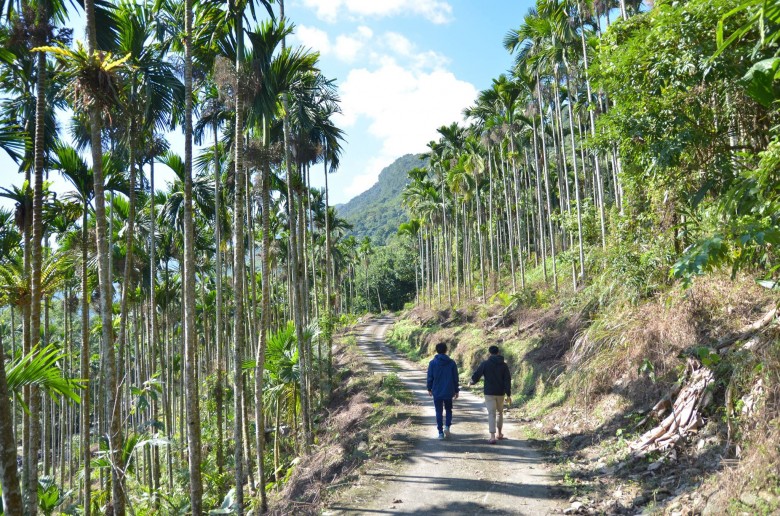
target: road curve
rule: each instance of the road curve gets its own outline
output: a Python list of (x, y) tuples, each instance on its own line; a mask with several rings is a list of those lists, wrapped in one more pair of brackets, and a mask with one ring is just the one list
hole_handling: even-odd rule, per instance
[(358, 346), (375, 372), (395, 372), (414, 395), (419, 410), (411, 428), (416, 440), (414, 448), (399, 471), (370, 473), (381, 486), (371, 501), (330, 507), (329, 514), (375, 514), (470, 515), (497, 514), (542, 515), (560, 512), (561, 503), (553, 487), (553, 480), (547, 472), (539, 455), (521, 436), (518, 427), (505, 420), (504, 433), (510, 438), (494, 446), (487, 442), (487, 417), (481, 397), (464, 391), (454, 403), (454, 416), (451, 439), (443, 441), (437, 440), (433, 405), (426, 392), (425, 373), (418, 366), (396, 354), (384, 344), (384, 335), (394, 321), (389, 317), (376, 317), (359, 327)]

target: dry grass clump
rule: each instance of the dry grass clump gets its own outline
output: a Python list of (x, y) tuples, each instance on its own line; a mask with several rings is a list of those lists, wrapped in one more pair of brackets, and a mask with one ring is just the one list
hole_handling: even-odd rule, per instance
[(734, 281), (722, 276), (701, 278), (681, 298), (678, 290), (654, 298), (637, 307), (627, 306), (616, 307), (613, 311), (605, 310), (575, 339), (573, 347), (566, 357), (567, 368), (572, 374), (572, 387), (585, 396), (578, 397), (589, 404), (594, 402), (599, 396), (612, 391), (622, 392), (639, 405), (657, 401), (663, 385), (677, 381), (683, 363), (681, 356), (694, 355), (697, 348), (711, 346), (719, 339), (759, 316), (763, 307), (771, 301), (771, 295), (749, 278), (741, 277)]
[(408, 417), (401, 415), (406, 391), (399, 392), (397, 382), (388, 382), (388, 376), (371, 373), (359, 355), (342, 344), (334, 352), (334, 365), (338, 376), (327, 414), (318, 431), (318, 442), (313, 446), (312, 453), (300, 459), (287, 483), (272, 505), (276, 514), (320, 514), (323, 503), (335, 492), (332, 488), (349, 484), (357, 474), (359, 468), (370, 459), (379, 456), (392, 458), (404, 454), (407, 446), (398, 437), (408, 429), (409, 423)]
[(361, 422), (365, 421), (373, 409), (365, 393), (359, 392), (350, 397), (349, 401), (329, 416), (322, 434), (325, 439), (312, 454), (308, 456), (296, 467), (290, 480), (283, 491), (283, 497), (293, 503), (301, 503), (316, 504), (320, 501), (323, 489), (330, 484), (338, 482), (338, 479), (349, 474), (357, 463), (353, 451), (365, 436), (361, 428)]
[(407, 319), (421, 326), (428, 326), (434, 323), (438, 318), (437, 312), (431, 308), (420, 305), (419, 304), (407, 313), (406, 318)]
[(275, 514), (318, 514), (320, 505), (325, 489), (351, 473), (358, 464), (360, 457), (355, 454), (356, 447), (365, 437), (365, 424), (373, 409), (366, 393), (365, 384), (370, 378), (370, 373), (354, 352), (350, 352), (345, 346), (339, 344), (334, 353), (334, 369), (340, 373), (336, 381), (337, 387), (332, 394), (329, 407), (329, 413), (322, 424), (319, 433), (319, 442), (315, 444), (311, 454), (305, 457), (299, 462), (278, 498), (273, 504)]
[(725, 453), (737, 460), (733, 467), (724, 469), (723, 474), (713, 478), (701, 490), (710, 494), (707, 506), (728, 507), (731, 512), (749, 511), (770, 514), (780, 510), (780, 428), (780, 329), (775, 327), (763, 334), (756, 348), (749, 355), (742, 352), (744, 361), (735, 367), (728, 391), (729, 400), (727, 409), (730, 437)]

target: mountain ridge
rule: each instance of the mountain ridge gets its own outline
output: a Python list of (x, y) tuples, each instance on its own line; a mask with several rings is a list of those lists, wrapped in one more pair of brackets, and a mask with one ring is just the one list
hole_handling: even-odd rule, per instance
[(408, 181), (408, 171), (414, 168), (425, 166), (426, 160), (422, 159), (416, 154), (407, 154), (398, 158), (380, 172), (377, 182), (368, 189), (346, 203), (334, 206), (338, 214), (354, 226), (350, 233), (359, 239), (369, 236), (374, 244), (384, 244), (390, 236), (396, 233), (399, 225), (407, 219), (407, 215), (401, 204), (401, 194)]

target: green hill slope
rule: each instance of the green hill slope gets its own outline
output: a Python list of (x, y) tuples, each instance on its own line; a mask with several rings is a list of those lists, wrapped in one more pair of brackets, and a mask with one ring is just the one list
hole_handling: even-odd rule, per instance
[(377, 183), (345, 204), (336, 207), (339, 215), (349, 221), (353, 226), (353, 233), (358, 239), (369, 236), (375, 244), (383, 244), (389, 236), (396, 233), (399, 225), (407, 219), (407, 215), (401, 205), (401, 193), (407, 182), (407, 172), (413, 168), (425, 166), (425, 161), (412, 154), (408, 154), (399, 158), (380, 173)]

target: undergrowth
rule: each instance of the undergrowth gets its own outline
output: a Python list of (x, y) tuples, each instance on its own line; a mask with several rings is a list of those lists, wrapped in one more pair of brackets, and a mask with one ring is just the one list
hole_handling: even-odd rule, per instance
[(408, 405), (412, 400), (412, 394), (405, 388), (397, 375), (393, 373), (382, 375), (372, 373), (366, 366), (356, 344), (354, 333), (346, 333), (338, 338), (334, 355), (337, 388), (333, 393), (327, 416), (320, 424), (314, 451), (295, 464), (283, 489), (275, 495), (280, 499), (273, 504), (278, 514), (320, 514), (322, 507), (338, 497), (341, 489), (351, 486), (361, 466), (374, 461), (397, 461), (407, 453), (407, 443), (401, 438), (408, 423)]

